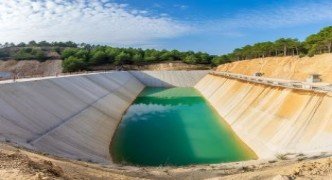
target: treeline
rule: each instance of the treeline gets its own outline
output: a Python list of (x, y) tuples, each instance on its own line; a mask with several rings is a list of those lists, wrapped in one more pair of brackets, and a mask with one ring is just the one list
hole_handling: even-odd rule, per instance
[(213, 56), (206, 53), (189, 51), (187, 52), (181, 52), (177, 50), (167, 51), (169, 50), (160, 50), (150, 49), (142, 50), (144, 49), (124, 48), (117, 48), (106, 46), (96, 46), (92, 48), (89, 45), (88, 47), (78, 48), (71, 48), (67, 49), (62, 52), (62, 59), (64, 59), (63, 65), (64, 71), (69, 72), (83, 70), (89, 70), (90, 67), (103, 65), (106, 64), (112, 64), (120, 67), (126, 64), (132, 64), (139, 65), (155, 63), (167, 61), (181, 61), (185, 63), (192, 64), (210, 64), (216, 60), (218, 56)]
[(315, 54), (328, 53), (332, 53), (332, 25), (321, 30), (319, 33), (311, 35), (304, 40), (306, 41), (301, 42), (297, 39), (287, 38), (282, 38), (277, 40), (273, 42), (267, 41), (269, 42), (263, 42), (257, 43), (253, 45), (248, 45), (241, 48), (235, 49), (232, 53), (228, 54), (226, 58), (230, 61), (244, 60), (249, 59), (265, 57), (286, 56), (290, 56), (298, 55), (302, 57), (307, 55), (310, 56), (314, 56)]
[[(0, 48), (4, 48), (21, 47), (32, 47), (30, 48), (37, 47), (78, 47), (78, 44), (75, 43), (71, 41), (65, 42), (51, 42), (43, 41), (39, 42), (33, 41), (28, 42), (30, 43), (26, 43), (22, 42), (17, 44), (6, 42), (3, 44), (0, 43)], [(84, 43), (80, 45), (85, 45)]]
[(58, 53), (63, 60), (63, 67), (65, 72), (71, 72), (76, 71), (89, 70), (96, 66), (109, 65), (121, 66), (127, 64), (141, 65), (161, 62), (170, 61), (181, 61), (190, 64), (203, 64), (210, 65), (214, 63), (219, 65), (222, 58), (202, 52), (192, 52), (194, 51), (181, 52), (177, 50), (167, 50), (145, 49), (147, 50), (131, 48), (119, 48), (107, 46), (93, 45), (82, 43), (83, 44), (78, 44), (71, 42), (54, 42), (50, 43), (45, 41), (38, 42), (32, 41), (28, 43), (21, 43), (17, 44), (11, 43), (0, 44), (0, 59), (7, 58), (7, 59), (24, 60), (37, 60), (42, 61), (53, 58), (49, 56), (50, 52)]
[(48, 55), (49, 50), (41, 49), (43, 48), (33, 47), (29, 47), (19, 48), (9, 47), (11, 48), (6, 48), (0, 49), (0, 59), (3, 60), (11, 59), (20, 60), (34, 60), (43, 61), (49, 59), (51, 59)]
[(64, 49), (69, 48), (78, 48), (78, 44), (75, 43), (70, 41), (66, 42), (51, 42), (51, 43), (44, 41), (39, 42), (31, 41), (29, 43), (25, 43), (23, 42), (18, 44), (10, 43), (7, 42), (3, 44), (0, 44), (0, 59), (7, 60), (5, 59), (26, 60), (35, 60), (42, 61), (50, 59), (55, 59), (60, 57), (60, 55)]
[(0, 44), (0, 59), (8, 59), (12, 58), (18, 60), (27, 60), (34, 59), (42, 61), (55, 58), (52, 52), (56, 54), (64, 60), (63, 65), (64, 71), (68, 72), (93, 69), (92, 67), (112, 64), (120, 67), (126, 64), (132, 64), (139, 65), (155, 63), (166, 61), (181, 61), (190, 64), (196, 64), (219, 65), (225, 63), (256, 58), (283, 56), (293, 56), (298, 55), (301, 57), (306, 55), (311, 56), (318, 54), (332, 52), (332, 25), (323, 29), (316, 34), (311, 35), (302, 42), (297, 39), (287, 38), (282, 38), (272, 42), (262, 42), (236, 49), (231, 53), (223, 55), (217, 56), (202, 52), (192, 52), (194, 51), (181, 52), (177, 50), (166, 50), (123, 48), (117, 48), (108, 46), (92, 45), (83, 43), (79, 44), (72, 42), (48, 42), (44, 41), (38, 42), (32, 41), (28, 43), (21, 43), (17, 44), (11, 43)]

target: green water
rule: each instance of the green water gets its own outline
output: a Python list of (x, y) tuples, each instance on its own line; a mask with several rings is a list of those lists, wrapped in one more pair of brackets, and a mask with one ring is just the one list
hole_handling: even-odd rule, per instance
[(206, 164), (247, 160), (256, 158), (255, 153), (239, 139), (225, 122), (201, 95), (198, 91), (193, 88), (173, 88), (169, 89), (163, 88), (146, 88), (138, 97), (133, 104), (128, 110), (117, 130), (113, 139), (110, 150), (113, 160), (117, 163), (146, 166), (175, 165)]

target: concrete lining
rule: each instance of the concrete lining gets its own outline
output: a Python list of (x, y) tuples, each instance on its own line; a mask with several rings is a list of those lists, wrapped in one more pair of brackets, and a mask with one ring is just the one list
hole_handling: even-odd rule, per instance
[(165, 71), (159, 72), (145, 71), (119, 72), (113, 71), (105, 73), (96, 73), (80, 75), (74, 75), (58, 77), (51, 77), (27, 79), (22, 79), (17, 82), (5, 81), (0, 83), (0, 139), (6, 139), (36, 150), (64, 157), (102, 163), (110, 163), (109, 145), (115, 131), (122, 118), (122, 115), (135, 99), (145, 86), (162, 87), (172, 87), (176, 86), (185, 87), (192, 87), (210, 71)]
[(205, 76), (212, 71), (204, 70), (200, 70), (198, 71), (130, 71), (131, 74), (145, 85), (151, 87), (193, 87)]
[(108, 147), (115, 130), (122, 117), (122, 115), (136, 97), (143, 89), (145, 86), (127, 72), (112, 72), (106, 73), (45, 79), (36, 81), (27, 81), (16, 83), (8, 83), (0, 85), (0, 136), (4, 137), (12, 141), (27, 145), (32, 145), (35, 149), (64, 157), (88, 160), (99, 162), (109, 162), (110, 157)]
[(253, 149), (260, 158), (268, 158), (273, 157), (278, 153), (286, 153), (290, 152), (303, 153), (332, 150), (332, 144), (330, 140), (332, 136), (331, 123), (332, 112), (330, 109), (332, 102), (330, 93), (322, 93), (297, 90), (271, 86), (213, 75), (206, 75), (211, 71), (162, 71), (158, 72), (146, 71), (132, 71), (128, 72), (112, 72), (37, 79), (25, 79), (15, 83), (5, 82), (0, 82), (0, 139), (6, 139), (40, 151), (65, 157), (103, 163), (110, 163), (109, 145), (115, 131), (122, 118), (123, 114), (135, 99), (145, 86), (162, 87), (196, 87), (224, 119), (230, 124), (239, 137)]
[(332, 99), (331, 94), (318, 92), (290, 89), (283, 87), (276, 87), (259, 83), (255, 83), (221, 76), (211, 75), (207, 75), (195, 86), (211, 104), (224, 119), (228, 122), (239, 137), (253, 149), (260, 158), (274, 158), (277, 154), (292, 153), (314, 153), (332, 150), (332, 125), (332, 110), (331, 112)]

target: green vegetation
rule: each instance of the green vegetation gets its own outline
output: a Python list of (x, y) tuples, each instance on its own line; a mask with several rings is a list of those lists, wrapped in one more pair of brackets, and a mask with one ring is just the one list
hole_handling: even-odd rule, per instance
[[(110, 65), (121, 66), (127, 64), (141, 65), (169, 61), (181, 61), (190, 64), (203, 64), (216, 66), (222, 64), (235, 61), (257, 58), (284, 56), (293, 56), (298, 55), (299, 57), (310, 56), (314, 56), (315, 54), (332, 53), (332, 25), (323, 29), (319, 32), (308, 37), (302, 42), (297, 39), (287, 38), (282, 38), (272, 42), (262, 42), (236, 49), (231, 53), (223, 55), (217, 56), (201, 52), (192, 52), (194, 51), (181, 52), (177, 50), (166, 50), (123, 48), (119, 48), (107, 46), (91, 45), (83, 43), (79, 44), (71, 42), (54, 42), (50, 43), (45, 41), (38, 42), (32, 41), (28, 43), (20, 43), (16, 45), (13, 43), (0, 44), (0, 59), (33, 60), (37, 60), (42, 61), (50, 59), (56, 59), (60, 58), (64, 60), (63, 65), (65, 71), (70, 72), (84, 70), (89, 70), (97, 66)], [(51, 53), (59, 55), (55, 57), (49, 54)]]
[(283, 38), (279, 39), (274, 42), (263, 42), (257, 43), (253, 45), (248, 45), (238, 49), (236, 49), (231, 53), (227, 55), (229, 60), (234, 61), (239, 60), (243, 60), (256, 58), (281, 56), (298, 55), (302, 57), (306, 55), (312, 56), (316, 54), (328, 53), (332, 53), (332, 25), (321, 30), (319, 33), (311, 35), (303, 42), (301, 42), (297, 39), (287, 38)]
[(287, 155), (289, 154), (276, 154), (276, 158), (279, 160), (287, 160), (288, 159)]
[(43, 61), (47, 59), (45, 53), (41, 49), (33, 48), (21, 48), (16, 54), (15, 52), (14, 59), (17, 60), (36, 60)]
[[(186, 52), (182, 52), (175, 50), (171, 51), (150, 49), (145, 50), (141, 49), (125, 48), (118, 48), (106, 46), (87, 46), (79, 48), (68, 48), (63, 51), (61, 56), (64, 60), (63, 67), (66, 72), (70, 72), (78, 70), (89, 70), (90, 67), (103, 65), (108, 64), (112, 64), (118, 66), (122, 66), (126, 64), (132, 64), (139, 65), (155, 63), (167, 61), (181, 61), (190, 64), (205, 64), (209, 65), (216, 56), (213, 56), (206, 53), (198, 52), (197, 53), (190, 51)], [(73, 62), (73, 58), (75, 58), (75, 62), (79, 59), (80, 63), (74, 63)], [(72, 67), (76, 65), (78, 67)]]
[(72, 56), (71, 56), (65, 60), (62, 65), (63, 65), (65, 73), (66, 72), (72, 72), (84, 70), (86, 68), (85, 65), (84, 59), (79, 58)]
[[(4, 60), (8, 59), (23, 60), (35, 60), (42, 61), (52, 59), (58, 59), (60, 54), (62, 53), (62, 51), (68, 48), (76, 48), (79, 46), (78, 45), (72, 42), (54, 42), (50, 43), (45, 41), (42, 41), (38, 43), (34, 41), (32, 41), (28, 43), (27, 44), (22, 42), (16, 45), (14, 43), (10, 43), (0, 44), (0, 59)], [(58, 56), (54, 57), (54, 54)]]

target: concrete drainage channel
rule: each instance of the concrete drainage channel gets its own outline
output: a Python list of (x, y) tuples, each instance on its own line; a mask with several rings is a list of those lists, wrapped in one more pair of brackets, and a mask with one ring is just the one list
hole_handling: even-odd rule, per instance
[(0, 139), (8, 140), (39, 151), (73, 159), (78, 159), (100, 163), (110, 164), (111, 160), (109, 146), (112, 138), (125, 112), (145, 87), (195, 87), (203, 96), (215, 109), (218, 114), (225, 119), (238, 136), (253, 150), (260, 159), (275, 158), (276, 154), (289, 153), (308, 153), (332, 150), (331, 112), (329, 111), (332, 101), (330, 93), (304, 91), (247, 82), (225, 77), (210, 75), (208, 71), (133, 71), (131, 72), (115, 72), (99, 73), (52, 78), (46, 78), (29, 80), (25, 79), (15, 83), (7, 82), (0, 82)]
[(110, 163), (109, 145), (115, 131), (124, 113), (138, 95), (146, 86), (159, 87), (192, 87), (210, 71), (133, 71), (131, 72), (115, 72), (101, 73), (53, 78), (47, 78), (28, 80), (24, 80), (21, 82), (0, 84), (0, 136), (2, 138), (39, 151), (64, 157), (102, 163)]

